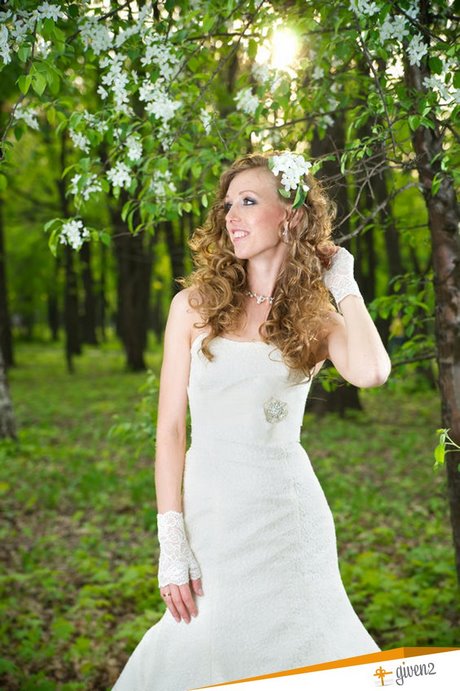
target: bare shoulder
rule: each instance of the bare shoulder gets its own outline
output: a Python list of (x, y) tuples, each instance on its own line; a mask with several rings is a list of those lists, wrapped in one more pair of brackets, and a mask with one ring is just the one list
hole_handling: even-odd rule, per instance
[(197, 296), (196, 290), (192, 287), (188, 287), (177, 292), (173, 297), (170, 304), (168, 320), (174, 323), (176, 330), (180, 330), (182, 336), (187, 342), (189, 346), (194, 337), (195, 329), (194, 324), (200, 317), (199, 313), (190, 303), (190, 299)]

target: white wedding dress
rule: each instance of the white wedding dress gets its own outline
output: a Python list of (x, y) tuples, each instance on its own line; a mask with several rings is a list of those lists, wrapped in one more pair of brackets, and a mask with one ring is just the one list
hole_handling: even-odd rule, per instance
[(203, 686), (380, 651), (357, 616), (344, 589), (339, 570), (334, 522), (328, 504), (306, 452), (300, 444), (300, 431), (310, 382), (286, 367), (276, 346), (258, 341), (237, 341), (217, 336), (209, 345), (216, 358), (210, 363), (199, 350), (204, 331), (193, 340), (188, 391), (191, 419), (191, 444), (186, 453), (183, 492), (183, 512), (188, 540), (202, 572), (203, 596), (194, 595), (199, 614), (188, 623), (175, 621), (169, 610), (145, 634), (128, 661), (112, 691), (186, 691)]

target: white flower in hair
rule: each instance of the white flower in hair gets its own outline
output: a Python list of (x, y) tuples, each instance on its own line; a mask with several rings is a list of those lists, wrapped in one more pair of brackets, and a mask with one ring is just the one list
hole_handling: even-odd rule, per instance
[(305, 160), (301, 154), (296, 154), (288, 151), (276, 156), (269, 157), (269, 167), (274, 175), (278, 175), (282, 172), (281, 183), (283, 187), (278, 190), (283, 197), (289, 198), (292, 190), (297, 190), (292, 208), (298, 208), (304, 203), (309, 187), (305, 182), (301, 182), (304, 175), (308, 173), (313, 164)]

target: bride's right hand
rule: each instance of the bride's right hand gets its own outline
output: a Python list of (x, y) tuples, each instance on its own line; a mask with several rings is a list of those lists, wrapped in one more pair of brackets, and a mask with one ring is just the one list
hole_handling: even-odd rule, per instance
[(193, 591), (197, 594), (202, 595), (201, 578), (201, 571), (188, 542), (186, 534), (183, 513), (171, 510), (164, 513), (157, 513), (158, 536), (160, 544), (160, 551), (158, 577), (160, 592), (170, 611), (179, 623), (181, 615), (186, 622), (190, 622), (190, 617), (198, 614), (189, 583), (191, 579)]
[(198, 579), (191, 580), (192, 590), (189, 584), (177, 585), (172, 583), (160, 589), (160, 592), (169, 610), (177, 622), (180, 622), (182, 617), (186, 623), (190, 623), (191, 616), (196, 617), (198, 612), (195, 602), (192, 595), (192, 591), (199, 596), (203, 594), (201, 583), (201, 578)]

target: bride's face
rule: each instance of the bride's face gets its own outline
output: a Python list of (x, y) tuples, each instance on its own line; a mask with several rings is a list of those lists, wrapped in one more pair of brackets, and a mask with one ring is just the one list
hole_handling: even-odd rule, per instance
[(276, 248), (286, 251), (286, 245), (280, 237), (279, 233), (287, 214), (287, 207), (281, 202), (277, 189), (280, 183), (269, 170), (262, 168), (257, 168), (239, 172), (232, 180), (228, 188), (224, 202), (226, 227), (232, 242), (236, 257), (247, 259)]

